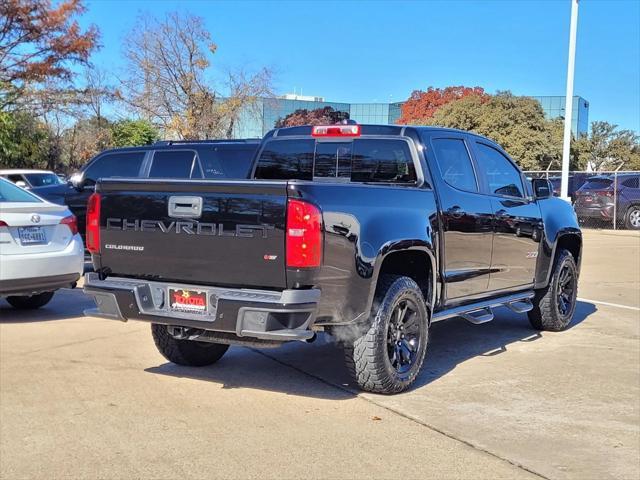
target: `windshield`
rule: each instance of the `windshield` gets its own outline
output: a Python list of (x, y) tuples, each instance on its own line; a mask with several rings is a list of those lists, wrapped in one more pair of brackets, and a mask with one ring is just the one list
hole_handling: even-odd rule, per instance
[(0, 203), (5, 202), (41, 202), (42, 200), (32, 194), (8, 181), (0, 178)]
[(58, 176), (53, 173), (26, 173), (24, 175), (29, 183), (33, 187), (38, 187), (63, 184), (63, 182)]

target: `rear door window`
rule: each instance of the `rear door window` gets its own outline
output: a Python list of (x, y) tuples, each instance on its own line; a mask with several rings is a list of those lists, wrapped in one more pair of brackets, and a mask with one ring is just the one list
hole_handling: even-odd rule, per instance
[(478, 187), (474, 169), (467, 149), (464, 140), (459, 138), (441, 138), (432, 140), (435, 156), (442, 178), (446, 183), (455, 188), (471, 192), (478, 192)]
[(302, 139), (298, 140), (273, 140), (268, 142), (263, 149), (260, 156), (255, 174), (255, 178), (260, 179), (287, 179), (312, 180), (313, 163), (315, 144), (315, 140), (311, 139)]
[(85, 185), (94, 185), (99, 178), (122, 177), (139, 177), (141, 166), (146, 152), (119, 152), (106, 154), (100, 157), (90, 164), (84, 173)]
[(165, 151), (155, 151), (149, 173), (149, 178), (172, 178), (179, 179), (202, 178), (199, 169), (196, 164), (196, 156), (194, 151), (188, 150), (170, 150)]
[(640, 177), (633, 177), (631, 178), (626, 179), (621, 183), (626, 187), (630, 188), (634, 188), (636, 189), (640, 187)]
[(417, 179), (414, 163), (408, 143), (403, 140), (387, 139), (358, 139), (353, 142), (351, 181), (356, 182), (407, 183), (415, 183)]
[(478, 157), (477, 159), (478, 167), (483, 173), (485, 177), (489, 194), (495, 195), (513, 197), (524, 197), (522, 178), (519, 171), (511, 161), (496, 149), (480, 142), (476, 142)]

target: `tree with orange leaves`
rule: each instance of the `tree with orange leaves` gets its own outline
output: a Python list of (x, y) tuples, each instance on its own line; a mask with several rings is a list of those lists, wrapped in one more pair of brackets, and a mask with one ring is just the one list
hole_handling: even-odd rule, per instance
[[(0, 87), (4, 90), (13, 90), (19, 93), (28, 86), (39, 84), (50, 80), (67, 81), (72, 79), (72, 65), (88, 65), (90, 53), (97, 47), (98, 31), (94, 25), (83, 31), (75, 18), (86, 10), (81, 0), (63, 0), (53, 6), (50, 0), (0, 0)], [(4, 99), (0, 97), (0, 106), (7, 103), (7, 96), (3, 95)]]
[(443, 89), (439, 88), (429, 87), (426, 91), (420, 90), (413, 91), (410, 97), (402, 106), (402, 114), (396, 123), (403, 124), (416, 124), (425, 123), (426, 120), (432, 118), (436, 111), (441, 107), (451, 102), (465, 97), (471, 95), (475, 95), (483, 98), (488, 98), (483, 88), (479, 87), (451, 86)]

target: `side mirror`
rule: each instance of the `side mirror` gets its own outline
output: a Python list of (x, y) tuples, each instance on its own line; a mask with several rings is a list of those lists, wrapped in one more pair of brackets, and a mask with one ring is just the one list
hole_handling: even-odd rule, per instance
[(26, 182), (21, 180), (19, 180), (15, 182), (15, 185), (21, 188), (26, 189), (28, 186)]
[(537, 178), (532, 180), (533, 191), (535, 199), (544, 199), (549, 198), (553, 196), (553, 186), (548, 179), (541, 178)]
[(69, 179), (69, 183), (77, 190), (79, 191), (83, 190), (84, 186), (84, 183), (83, 176), (80, 172), (76, 172), (71, 175)]

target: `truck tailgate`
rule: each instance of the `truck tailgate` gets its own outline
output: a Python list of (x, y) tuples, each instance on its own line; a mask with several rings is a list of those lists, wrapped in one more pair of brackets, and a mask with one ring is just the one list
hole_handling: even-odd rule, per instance
[(99, 267), (108, 271), (110, 275), (208, 285), (278, 288), (286, 288), (285, 245), (285, 231), (287, 196), (287, 181), (196, 181), (133, 179), (110, 179), (100, 181), (96, 190), (100, 195), (100, 254), (94, 258)]

